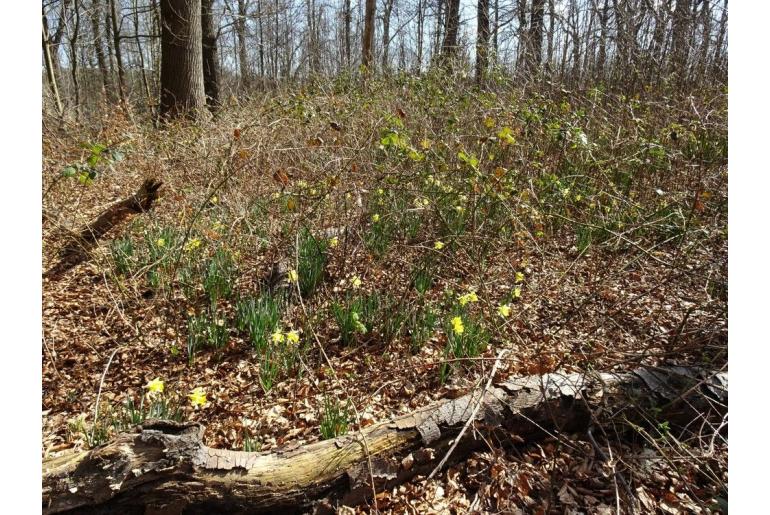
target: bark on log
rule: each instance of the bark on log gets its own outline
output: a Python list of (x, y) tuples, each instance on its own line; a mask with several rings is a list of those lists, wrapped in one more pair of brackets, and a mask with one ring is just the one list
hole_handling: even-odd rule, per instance
[(124, 222), (133, 215), (148, 211), (159, 196), (159, 192), (162, 182), (154, 179), (146, 179), (136, 193), (106, 209), (97, 219), (85, 227), (68, 242), (61, 251), (59, 262), (44, 274), (45, 278), (56, 280), (68, 271), (88, 259), (88, 252), (95, 246), (96, 242), (114, 227)]
[[(372, 493), (369, 459), (372, 465), (375, 488), (379, 491), (398, 485), (419, 474), (428, 474), (442, 458), (479, 402), (483, 402), (474, 420), (477, 429), (520, 442), (534, 439), (548, 433), (584, 431), (599, 405), (623, 412), (628, 420), (640, 420), (639, 412), (652, 407), (672, 424), (686, 424), (696, 418), (722, 415), (727, 409), (727, 373), (713, 373), (691, 367), (642, 368), (629, 373), (551, 374), (511, 379), (492, 386), (482, 398), (480, 390), (335, 439), (271, 452), (244, 452), (209, 448), (202, 443), (204, 427), (196, 423), (150, 422), (96, 449), (43, 461), (43, 513), (50, 514), (75, 510), (79, 513), (288, 513), (309, 510), (313, 505), (329, 507), (329, 503), (360, 504)], [(483, 439), (474, 438), (469, 430), (456, 448), (449, 463), (455, 462), (483, 445)]]

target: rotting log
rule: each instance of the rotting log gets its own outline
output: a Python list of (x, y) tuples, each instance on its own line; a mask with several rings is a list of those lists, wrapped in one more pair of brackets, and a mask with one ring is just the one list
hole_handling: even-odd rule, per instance
[(62, 249), (58, 262), (44, 274), (44, 278), (57, 280), (70, 270), (88, 259), (89, 252), (103, 236), (116, 226), (121, 224), (134, 215), (148, 211), (159, 196), (159, 192), (162, 182), (154, 179), (146, 179), (136, 193), (127, 198), (112, 205), (104, 211), (92, 222), (71, 237)]
[[(96, 449), (48, 459), (43, 462), (43, 514), (60, 513), (72, 510), (78, 513), (291, 513), (340, 504), (353, 505), (363, 503), (372, 491), (371, 478), (377, 491), (391, 488), (419, 474), (427, 475), (443, 457), (480, 400), (482, 404), (474, 420), (477, 431), (498, 433), (498, 439), (519, 442), (532, 441), (546, 434), (585, 431), (600, 406), (631, 420), (641, 420), (640, 413), (652, 409), (673, 424), (685, 425), (696, 418), (721, 416), (727, 411), (727, 374), (682, 367), (655, 367), (624, 373), (562, 374), (557, 373), (511, 379), (495, 384), (483, 395), (480, 390), (335, 439), (266, 452), (244, 452), (209, 448), (202, 443), (204, 428), (200, 424), (151, 421)], [(451, 464), (484, 445), (469, 430), (453, 451)]]

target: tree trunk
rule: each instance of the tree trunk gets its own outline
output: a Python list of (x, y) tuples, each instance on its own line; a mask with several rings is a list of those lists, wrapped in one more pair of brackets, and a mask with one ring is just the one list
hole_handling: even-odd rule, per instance
[(544, 25), (545, 0), (533, 0), (530, 21), (528, 40), (529, 40), (529, 64), (528, 69), (530, 74), (534, 74), (539, 69), (542, 59), (542, 45)]
[(52, 57), (47, 17), (43, 13), (42, 20), (43, 25), (42, 32), (42, 46), (46, 70), (46, 75), (51, 93), (54, 99), (55, 106), (59, 117), (63, 116), (63, 108), (58, 88), (55, 70)]
[(112, 90), (110, 76), (102, 40), (101, 19), (102, 12), (101, 7), (101, 0), (94, 0), (91, 15), (91, 22), (94, 40), (94, 47), (98, 66), (102, 80), (103, 90), (108, 101), (114, 101), (114, 95)]
[(418, 0), (417, 9), (417, 42), (416, 57), (415, 70), (417, 74), (420, 74), (422, 69), (424, 38), (424, 24), (425, 16), (423, 0)]
[(205, 116), (205, 91), (203, 81), (201, 16), (201, 0), (161, 0), (162, 46), (160, 115), (165, 119), (186, 116), (193, 119)]
[(520, 72), (525, 70), (528, 62), (528, 54), (530, 47), (528, 43), (527, 16), (527, 0), (518, 0), (517, 5), (517, 9), (518, 27), (517, 31), (518, 37), (518, 51), (516, 69)]
[(203, 71), (204, 90), (207, 104), (211, 109), (216, 109), (220, 104), (220, 92), (219, 63), (217, 43), (217, 31), (214, 26), (213, 13), (213, 6), (214, 0), (202, 0), (201, 5), (202, 49)]
[(477, 86), (482, 87), (488, 70), (489, 56), (489, 37), (490, 33), (489, 20), (489, 0), (478, 0), (477, 7), (477, 33), (476, 56), (476, 70), (475, 70)]
[(671, 63), (675, 72), (682, 78), (686, 77), (687, 70), (686, 70), (689, 54), (690, 41), (688, 36), (690, 31), (690, 8), (691, 0), (676, 0), (676, 3), (673, 17), (672, 34), (672, 59)]
[(110, 0), (110, 16), (112, 27), (113, 46), (118, 76), (118, 92), (121, 103), (124, 107), (127, 107), (125, 71), (123, 61), (120, 40), (121, 39), (120, 34), (118, 18), (119, 12), (115, 0)]
[(70, 67), (72, 82), (76, 120), (79, 119), (80, 111), (80, 88), (78, 76), (78, 65), (77, 46), (80, 29), (80, 4), (79, 0), (74, 0), (73, 8), (74, 12), (74, 22), (73, 31), (70, 38)]
[(146, 102), (148, 109), (152, 110), (153, 101), (145, 64), (144, 54), (144, 50), (141, 43), (139, 27), (140, 27), (139, 20), (139, 7), (136, 0), (133, 0), (133, 18), (135, 42), (136, 42), (143, 87), (144, 87)]
[[(292, 513), (310, 509), (315, 501), (356, 505), (364, 501), (373, 491), (389, 490), (419, 474), (425, 475), (438, 466), (456, 462), (492, 440), (512, 443), (511, 432), (519, 442), (533, 441), (548, 434), (581, 432), (601, 421), (596, 413), (622, 413), (625, 419), (641, 426), (654, 412), (674, 429), (722, 416), (727, 406), (727, 374), (680, 367), (656, 367), (627, 373), (551, 374), (511, 379), (448, 401), (334, 439), (271, 452), (244, 452), (209, 448), (202, 443), (204, 428), (198, 424), (150, 420), (134, 432), (121, 434), (113, 442), (89, 451), (49, 459), (43, 462), (43, 514), (51, 514), (79, 508), (79, 513)], [(491, 433), (494, 438), (475, 438), (476, 431)], [(475, 430), (465, 431), (466, 424), (474, 423)], [(448, 460), (444, 459), (457, 437)]]
[(387, 72), (389, 65), (390, 28), (391, 14), (396, 0), (385, 0), (383, 14), (383, 40), (382, 69), (383, 73)]
[(351, 7), (351, 0), (345, 0), (345, 4), (343, 16), (344, 18), (344, 37), (345, 59), (346, 68), (350, 69), (352, 59), (351, 58), (351, 22), (352, 18)]
[(368, 69), (372, 65), (373, 61), (374, 24), (376, 9), (376, 0), (366, 0), (365, 6), (364, 23), (362, 58), (362, 65)]
[(446, 63), (450, 62), (457, 56), (457, 50), (460, 14), (459, 16), (459, 0), (448, 0), (447, 7), (448, 8), (445, 19), (445, 34), (442, 46), (442, 60)]
[(245, 0), (238, 0), (238, 14), (236, 20), (235, 27), (237, 36), (238, 50), (238, 58), (240, 67), (241, 83), (248, 88), (251, 82), (251, 77), (246, 44), (246, 24), (247, 6)]

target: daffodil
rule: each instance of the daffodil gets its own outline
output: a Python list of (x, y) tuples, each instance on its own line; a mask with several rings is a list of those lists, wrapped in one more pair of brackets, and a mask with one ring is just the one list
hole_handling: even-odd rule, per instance
[(380, 218), (380, 216), (379, 214), (376, 214), (372, 215), (372, 221), (375, 223), (379, 222)]
[(511, 308), (510, 304), (503, 304), (498, 307), (498, 313), (501, 317), (505, 318), (509, 317), (511, 312)]
[(451, 322), (453, 327), (453, 332), (457, 335), (461, 335), (464, 331), (464, 325), (461, 316), (457, 316), (453, 318)]
[(522, 291), (520, 286), (516, 286), (513, 292), (513, 297), (515, 298), (519, 298), (521, 297), (521, 293)]
[(155, 378), (147, 383), (145, 386), (149, 393), (153, 394), (154, 393), (162, 393), (164, 390), (164, 382), (158, 378)]
[(444, 243), (440, 241), (436, 241), (434, 244), (434, 248), (435, 250), (439, 250), (443, 249), (445, 245)]
[(298, 279), (298, 275), (296, 270), (293, 269), (288, 272), (288, 280), (293, 283), (297, 283)]
[(461, 306), (465, 306), (466, 304), (474, 302), (478, 302), (478, 297), (475, 291), (472, 291), (459, 297), (459, 302)]
[(191, 404), (194, 408), (203, 407), (207, 402), (206, 394), (202, 387), (196, 387), (187, 395), (190, 400)]
[(218, 202), (218, 198), (216, 195), (211, 197), (210, 202), (213, 204), (217, 204)]
[(521, 272), (516, 272), (515, 277), (515, 282), (518, 283), (523, 282), (525, 277), (523, 273)]
[(300, 339), (299, 334), (296, 330), (290, 330), (285, 334), (286, 340), (287, 342), (295, 345), (298, 344)]
[(202, 242), (199, 238), (193, 238), (187, 242), (184, 247), (184, 251), (190, 252), (200, 247)]
[(379, 196), (383, 196), (384, 194), (384, 190), (382, 188), (378, 188), (377, 193)]
[(160, 248), (161, 248), (165, 247), (166, 243), (165, 239), (164, 238), (160, 238), (156, 240), (156, 246)]
[(285, 336), (282, 331), (278, 329), (271, 335), (271, 339), (274, 344), (278, 344), (284, 342), (285, 338)]
[(329, 246), (332, 248), (336, 248), (339, 244), (339, 238), (337, 237), (332, 237), (329, 241)]
[(350, 281), (351, 285), (355, 289), (359, 288), (362, 284), (362, 280), (357, 276), (353, 276)]

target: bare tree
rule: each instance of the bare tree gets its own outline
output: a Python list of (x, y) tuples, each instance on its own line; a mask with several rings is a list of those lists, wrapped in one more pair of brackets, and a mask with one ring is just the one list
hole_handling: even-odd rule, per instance
[(392, 11), (395, 4), (395, 0), (384, 0), (383, 12), (382, 16), (383, 22), (383, 38), (382, 71), (386, 72), (389, 66), (389, 47), (391, 38), (390, 33), (390, 24)]
[(113, 48), (118, 76), (118, 92), (121, 103), (125, 106), (127, 105), (125, 70), (123, 60), (121, 46), (120, 26), (118, 22), (118, 10), (116, 0), (110, 0), (110, 16), (112, 28)]
[(109, 72), (107, 64), (107, 59), (105, 55), (102, 38), (101, 15), (102, 17), (101, 0), (94, 0), (90, 18), (93, 35), (93, 44), (98, 66), (102, 80), (102, 84), (106, 97), (109, 101), (113, 100), (113, 94)]
[(220, 105), (219, 62), (217, 42), (218, 32), (214, 25), (213, 0), (201, 0), (202, 51), (204, 89), (206, 97), (206, 103), (211, 108), (215, 108)]
[(460, 20), (459, 11), (459, 0), (448, 0), (447, 3), (448, 8), (445, 20), (445, 36), (442, 45), (442, 58), (445, 62), (449, 62), (456, 56), (457, 52), (459, 25)]
[(478, 0), (477, 7), (477, 33), (476, 56), (476, 66), (475, 75), (477, 84), (480, 88), (482, 86), (488, 69), (489, 35), (490, 37), (489, 14), (489, 0)]
[(373, 59), (374, 26), (376, 6), (376, 0), (366, 0), (365, 8), (363, 42), (362, 61), (362, 65), (368, 68), (372, 65)]
[(203, 79), (201, 18), (201, 0), (161, 0), (160, 5), (161, 9), (162, 37), (161, 87), (160, 110), (161, 117), (166, 119), (181, 116), (185, 116), (195, 119), (205, 116), (205, 93)]

